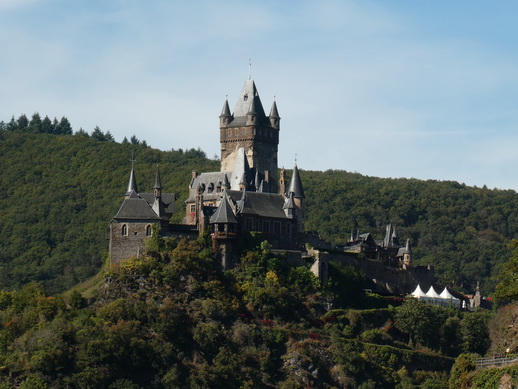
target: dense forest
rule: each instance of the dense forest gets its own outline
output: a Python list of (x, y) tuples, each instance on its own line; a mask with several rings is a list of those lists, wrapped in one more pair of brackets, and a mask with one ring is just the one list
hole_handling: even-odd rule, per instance
[(124, 262), (119, 267), (104, 271), (103, 280), (87, 302), (76, 289), (64, 295), (48, 296), (39, 283), (29, 283), (19, 290), (0, 292), (0, 349), (0, 388), (107, 388), (111, 389), (166, 388), (352, 388), (364, 389), (385, 388), (448, 388), (450, 370), (455, 367), (453, 380), (462, 379), (462, 374), (471, 372), (471, 366), (455, 362), (454, 358), (464, 352), (482, 354), (489, 348), (488, 333), (489, 313), (464, 313), (454, 309), (437, 307), (413, 300), (369, 295), (362, 292), (365, 280), (356, 269), (331, 263), (331, 282), (322, 285), (306, 267), (284, 267), (282, 258), (273, 255), (265, 242), (247, 251), (236, 268), (224, 273), (219, 271), (210, 249), (210, 237), (191, 242), (158, 239), (156, 234), (149, 246), (148, 256)]
[[(163, 239), (155, 233), (144, 258), (130, 260), (115, 269), (106, 266), (108, 224), (122, 202), (132, 162), (141, 191), (151, 191), (157, 162), (161, 167), (163, 188), (178, 195), (176, 222), (181, 221), (191, 171), (218, 171), (220, 161), (208, 159), (200, 149), (159, 151), (134, 137), (117, 144), (109, 133), (96, 128), (89, 134), (81, 129), (74, 133), (68, 120), (31, 119), (23, 118), (0, 124), (0, 158), (3, 169), (0, 178), (0, 380), (0, 389), (13, 387), (30, 388), (256, 388), (455, 388), (462, 387), (485, 388), (498, 382), (504, 373), (516, 376), (517, 367), (479, 370), (475, 365), (476, 355), (516, 348), (516, 331), (510, 325), (518, 313), (518, 304), (497, 311), (472, 313), (427, 305), (411, 299), (378, 296), (364, 291), (368, 283), (360, 270), (331, 262), (329, 282), (321, 283), (306, 267), (292, 268), (284, 266), (283, 258), (273, 254), (268, 244), (250, 238), (237, 268), (223, 273), (212, 254), (208, 235), (192, 242)], [(306, 226), (334, 244), (346, 242), (354, 223), (380, 240), (389, 221), (395, 224), (401, 239), (411, 238), (416, 263), (434, 265), (440, 281), (470, 292), (478, 280), (484, 289), (493, 292), (497, 275), (503, 269), (495, 295), (503, 301), (517, 300), (518, 241), (511, 242), (518, 232), (518, 195), (513, 191), (469, 187), (459, 183), (405, 179), (383, 179), (342, 171), (300, 171), (307, 199)]]
[[(156, 163), (160, 163), (165, 191), (177, 193), (177, 213), (173, 220), (180, 222), (192, 170), (205, 171), (219, 170), (219, 161), (206, 158), (205, 153), (199, 149), (162, 151), (152, 148), (134, 136), (119, 143), (115, 142), (109, 131), (104, 132), (97, 127), (89, 134), (81, 129), (75, 132), (66, 118), (50, 120), (34, 114), (30, 120), (24, 115), (7, 123), (0, 122), (0, 159), (3, 169), (0, 179), (1, 200), (0, 253), (0, 288), (18, 288), (31, 281), (40, 281), (51, 292), (63, 291), (98, 272), (106, 254), (108, 224), (120, 205), (126, 187), (133, 154), (140, 191), (151, 191)], [(372, 232), (376, 239), (383, 239), (385, 224), (393, 222), (403, 242), (410, 237), (416, 264), (433, 265), (440, 282), (471, 293), (479, 280), (484, 294), (492, 293), (496, 282), (495, 276), (510, 254), (507, 243), (518, 235), (518, 196), (515, 191), (471, 187), (455, 182), (427, 181), (412, 179), (384, 179), (343, 171), (329, 170), (325, 172), (300, 170), (306, 194), (306, 227), (332, 243), (343, 243), (349, 238), (352, 227), (357, 221), (361, 232)]]

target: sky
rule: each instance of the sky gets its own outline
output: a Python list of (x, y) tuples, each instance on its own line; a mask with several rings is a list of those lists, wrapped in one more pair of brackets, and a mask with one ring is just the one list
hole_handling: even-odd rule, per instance
[(9, 121), (13, 115), (67, 117), (74, 129), (110, 131), (118, 142), (133, 135), (160, 150), (200, 148), (211, 158), (219, 154), (219, 116), (227, 95), (232, 111), (242, 87), (250, 72), (267, 113), (275, 97), (281, 119), (279, 167), (292, 168), (295, 162), (304, 170), (344, 170), (370, 176), (458, 181), (471, 186), (518, 190), (518, 2), (477, 0), (436, 1), (261, 0), (189, 0), (108, 0), (0, 0), (0, 120)]

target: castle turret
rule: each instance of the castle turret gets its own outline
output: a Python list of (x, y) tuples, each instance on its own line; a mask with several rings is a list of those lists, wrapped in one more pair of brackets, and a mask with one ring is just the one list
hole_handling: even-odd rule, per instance
[(132, 167), (130, 174), (130, 176), (128, 184), (127, 191), (125, 195), (126, 198), (128, 198), (133, 191), (138, 194), (138, 190), (135, 173), (133, 168)]
[(410, 239), (407, 239), (404, 255), (403, 253), (403, 268), (408, 269), (410, 266), (411, 268), (412, 258), (412, 251), (410, 245)]
[(278, 130), (280, 130), (280, 117), (278, 113), (276, 102), (274, 99), (270, 113), (269, 117), (270, 125), (274, 128)]
[(304, 201), (305, 197), (303, 188), (297, 165), (295, 165), (293, 171), (288, 192), (289, 197), (293, 192), (293, 200), (295, 205), (297, 209), (297, 214), (298, 232), (304, 232)]
[[(278, 174), (277, 157), (279, 138), (278, 116), (276, 104), (272, 107), (271, 119), (266, 116), (262, 103), (253, 80), (246, 80), (232, 115), (228, 109), (226, 101), (220, 119), (221, 168), (222, 172), (234, 171), (239, 150), (243, 148), (250, 168), (260, 173), (268, 183), (269, 190), (275, 193), (278, 189), (277, 178)], [(269, 172), (268, 179), (264, 172)], [(276, 125), (272, 126), (272, 120)]]
[(160, 199), (162, 194), (162, 187), (160, 173), (158, 163), (156, 172), (154, 188), (154, 195), (156, 199)]
[(228, 101), (228, 99), (226, 99), (220, 117), (220, 128), (225, 127), (232, 121), (232, 117), (229, 106)]

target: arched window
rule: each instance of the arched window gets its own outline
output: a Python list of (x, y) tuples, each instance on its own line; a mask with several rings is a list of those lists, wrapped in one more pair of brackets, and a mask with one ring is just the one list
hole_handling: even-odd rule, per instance
[(152, 229), (151, 225), (147, 225), (146, 228), (146, 236), (151, 236), (152, 234)]
[(126, 236), (128, 235), (128, 231), (127, 226), (126, 224), (123, 224), (121, 230), (121, 234), (122, 236)]

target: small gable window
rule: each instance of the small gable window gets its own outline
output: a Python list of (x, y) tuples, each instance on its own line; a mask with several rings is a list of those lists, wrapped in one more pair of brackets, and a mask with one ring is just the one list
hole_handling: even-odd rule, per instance
[(151, 225), (147, 225), (146, 228), (146, 236), (152, 236), (152, 227)]
[(126, 224), (123, 224), (121, 230), (121, 234), (122, 236), (126, 236), (128, 235), (128, 231), (127, 226)]

